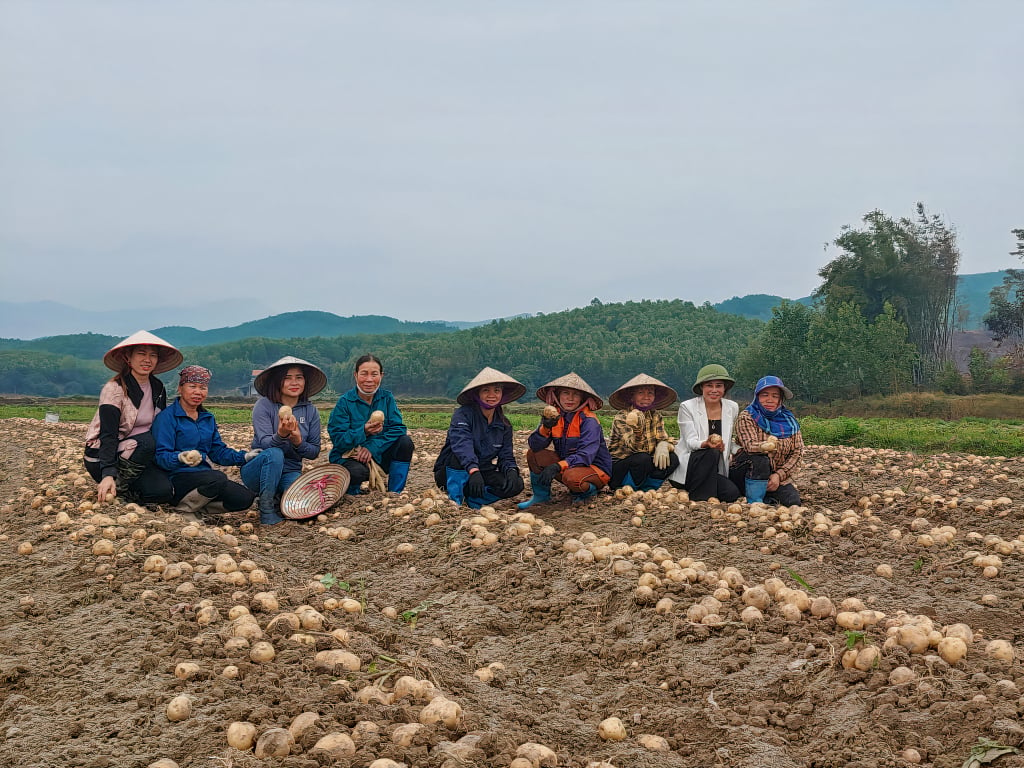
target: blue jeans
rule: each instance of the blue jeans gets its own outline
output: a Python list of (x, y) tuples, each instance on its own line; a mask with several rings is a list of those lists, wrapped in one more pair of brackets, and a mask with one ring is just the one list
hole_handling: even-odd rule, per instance
[(278, 508), (277, 498), (302, 475), (300, 470), (284, 471), (284, 454), (279, 448), (269, 448), (264, 450), (256, 457), (240, 467), (241, 478), (246, 487), (258, 495), (258, 507), (261, 512), (276, 512)]

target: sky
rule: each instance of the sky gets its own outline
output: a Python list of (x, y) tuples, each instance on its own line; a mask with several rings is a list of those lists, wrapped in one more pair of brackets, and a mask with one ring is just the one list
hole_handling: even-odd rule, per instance
[(1011, 229), (1024, 227), (1024, 87), (1024, 2), (865, 1), (857, 3), (668, 1), (347, 2), (326, 0), (182, 2), (0, 0), (0, 302), (56, 301), (83, 309), (139, 308), (142, 328), (147, 307), (183, 306), (181, 325), (192, 325), (187, 307), (229, 300), (240, 322), (279, 312), (314, 309), (345, 315), (380, 314), (407, 320), (475, 320), (629, 300), (678, 298), (702, 304), (757, 292), (800, 298), (819, 286), (818, 270), (839, 253), (829, 242), (873, 208), (908, 217), (919, 200), (958, 230), (962, 275), (1018, 267)]

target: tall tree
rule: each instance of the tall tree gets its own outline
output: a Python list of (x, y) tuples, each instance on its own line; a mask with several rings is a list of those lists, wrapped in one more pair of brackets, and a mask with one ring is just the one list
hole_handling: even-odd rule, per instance
[(863, 217), (864, 229), (845, 228), (834, 242), (844, 252), (820, 270), (819, 275), (824, 281), (814, 295), (824, 301), (827, 310), (834, 310), (844, 303), (852, 301), (869, 321), (883, 314), (886, 302), (892, 305), (898, 318), (907, 326), (910, 341), (918, 349), (919, 361), (915, 368), (915, 379), (919, 382), (932, 378), (949, 355), (955, 318), (955, 297), (959, 256), (955, 231), (938, 216), (928, 214), (923, 204), (917, 203), (916, 217), (895, 220), (876, 209)]

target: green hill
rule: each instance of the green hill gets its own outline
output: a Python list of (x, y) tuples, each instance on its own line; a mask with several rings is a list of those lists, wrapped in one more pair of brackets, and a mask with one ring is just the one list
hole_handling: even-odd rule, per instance
[[(771, 320), (773, 308), (780, 305), (785, 299), (779, 296), (762, 294), (754, 294), (741, 297), (734, 297), (716, 304), (712, 305), (718, 311), (766, 321)], [(810, 297), (792, 300), (810, 306), (814, 300)]]
[(277, 340), (255, 339), (186, 350), (188, 360), (208, 365), (214, 371), (216, 390), (238, 387), (248, 383), (252, 368), (260, 368), (284, 354), (294, 354), (321, 365), (328, 373), (332, 389), (338, 392), (351, 388), (353, 360), (368, 351), (384, 360), (386, 386), (402, 396), (453, 396), (485, 365), (500, 369), (522, 381), (531, 392), (546, 381), (573, 370), (580, 374), (599, 392), (606, 395), (641, 370), (662, 379), (684, 394), (700, 366), (712, 361), (732, 365), (745, 345), (762, 328), (762, 322), (675, 300), (596, 305), (547, 315), (493, 322), (480, 327), (446, 334)]
[(456, 328), (443, 322), (404, 322), (391, 317), (370, 315), (341, 317), (328, 312), (316, 311), (300, 311), (276, 315), (235, 326), (201, 331), (190, 327), (172, 326), (155, 329), (154, 333), (177, 346), (192, 346), (224, 343), (254, 337), (272, 338), (313, 337), (329, 337), (345, 335), (370, 335), (404, 333), (440, 333), (453, 332)]

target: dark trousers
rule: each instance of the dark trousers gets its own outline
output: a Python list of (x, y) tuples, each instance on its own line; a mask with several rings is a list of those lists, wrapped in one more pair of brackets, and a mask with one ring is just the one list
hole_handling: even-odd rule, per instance
[[(146, 467), (141, 474), (128, 486), (136, 501), (143, 504), (163, 504), (171, 500), (173, 492), (171, 481), (168, 475), (152, 462), (155, 456), (155, 441), (151, 432), (145, 432), (134, 436), (137, 446), (129, 461)], [(85, 461), (85, 468), (93, 479), (98, 483), (102, 480), (100, 463), (92, 461)], [(126, 460), (118, 458), (119, 463)]]
[(192, 490), (196, 490), (203, 496), (222, 503), (225, 509), (232, 512), (248, 509), (256, 498), (255, 494), (243, 485), (229, 480), (221, 470), (206, 470), (178, 473), (173, 479), (174, 494), (172, 500), (176, 504)]
[[(501, 499), (511, 498), (523, 492), (525, 485), (521, 475), (517, 473), (513, 478), (509, 479), (494, 465), (481, 465), (479, 470), (483, 477), (485, 485), (494, 495)], [(451, 468), (455, 470), (464, 470), (463, 466), (457, 457), (452, 454), (445, 465), (435, 466), (434, 471), (435, 482), (439, 488), (447, 491), (448, 487), (447, 469)]]
[[(768, 480), (772, 472), (771, 461), (769, 455), (744, 453), (737, 454), (736, 463), (730, 468), (730, 478), (745, 495), (745, 478)], [(800, 494), (792, 483), (780, 484), (778, 489), (766, 493), (765, 498), (766, 502), (773, 502), (783, 506), (792, 506), (801, 504)]]
[[(383, 453), (379, 465), (384, 472), (388, 473), (392, 462), (411, 462), (414, 451), (414, 443), (407, 433), (391, 444)], [(345, 467), (350, 472), (350, 488), (358, 489), (362, 483), (368, 481), (370, 474), (368, 465), (358, 461), (353, 458), (343, 459), (340, 465)]]
[(721, 452), (712, 448), (698, 449), (690, 453), (687, 466), (686, 481), (681, 485), (672, 481), (672, 486), (685, 489), (692, 501), (705, 501), (713, 497), (728, 503), (735, 501), (743, 494), (732, 479), (719, 473), (719, 464)]
[(652, 454), (645, 452), (636, 452), (622, 459), (613, 459), (611, 477), (608, 488), (615, 489), (621, 488), (627, 472), (632, 477), (635, 487), (640, 487), (648, 478), (665, 481), (679, 466), (679, 458), (674, 451), (669, 453), (669, 466), (665, 469), (658, 469), (654, 466)]

